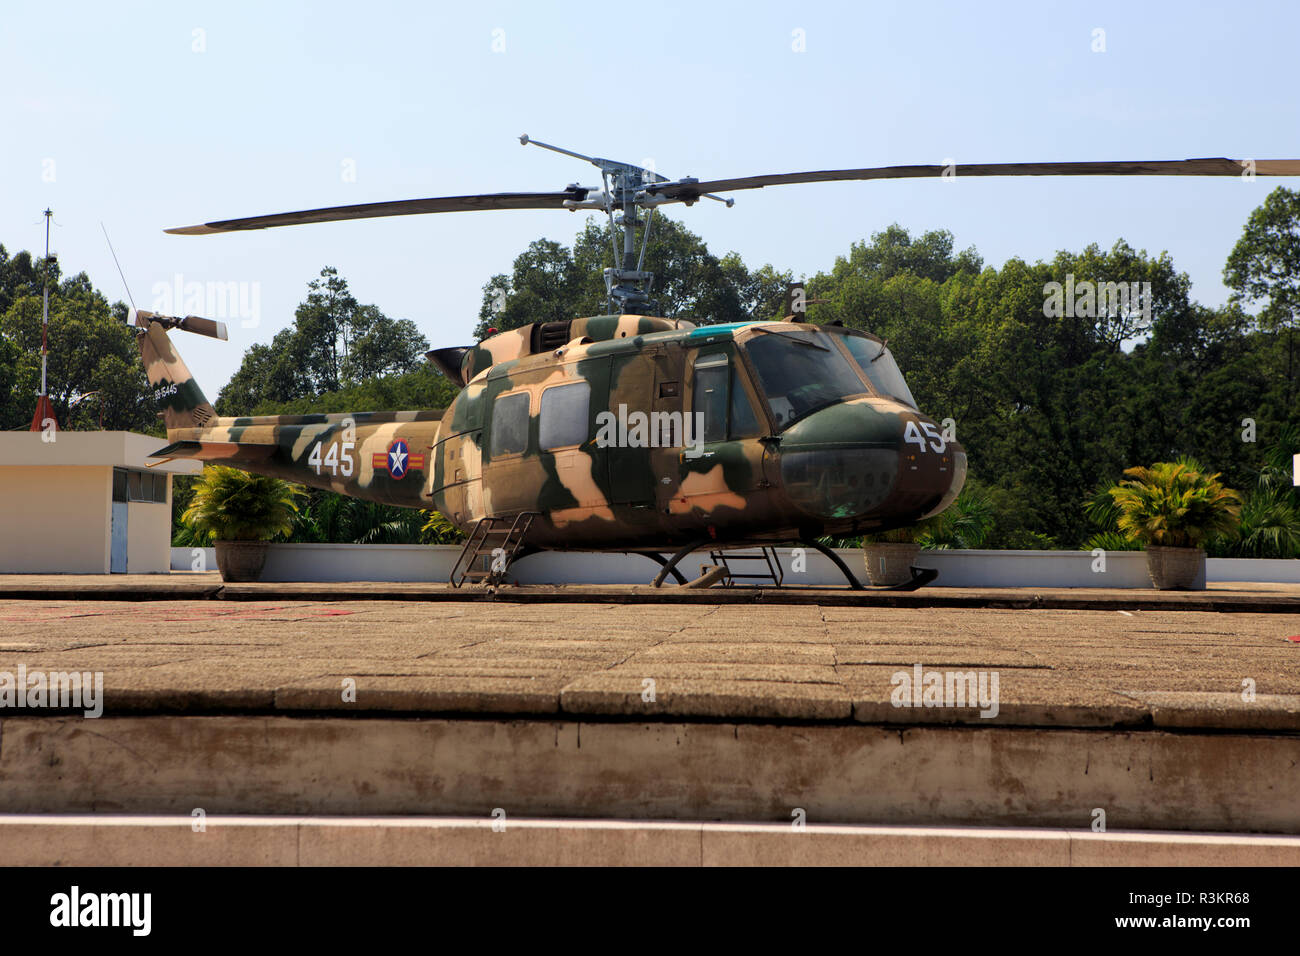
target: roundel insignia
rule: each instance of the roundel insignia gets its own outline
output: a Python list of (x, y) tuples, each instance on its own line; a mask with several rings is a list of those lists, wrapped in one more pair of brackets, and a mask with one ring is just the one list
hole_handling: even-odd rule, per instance
[(404, 440), (398, 439), (390, 444), (387, 451), (387, 469), (392, 479), (400, 479), (404, 477), (410, 465), (409, 447)]
[(425, 466), (425, 455), (421, 453), (412, 453), (407, 441), (403, 439), (395, 439), (388, 447), (386, 451), (374, 453), (372, 462), (375, 470), (388, 473), (393, 480), (400, 480), (411, 470), (422, 470)]

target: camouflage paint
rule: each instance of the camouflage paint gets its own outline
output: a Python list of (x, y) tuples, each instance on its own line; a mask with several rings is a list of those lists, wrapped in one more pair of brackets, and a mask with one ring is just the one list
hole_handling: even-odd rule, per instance
[[(469, 532), (479, 519), (537, 511), (527, 543), (542, 548), (630, 550), (674, 547), (704, 537), (723, 543), (774, 541), (883, 529), (907, 524), (951, 502), (965, 475), (965, 452), (953, 441), (938, 455), (903, 440), (909, 423), (934, 424), (910, 407), (876, 393), (859, 367), (863, 394), (812, 413), (778, 433), (763, 400), (743, 346), (763, 325), (791, 329), (790, 322), (697, 327), (686, 321), (616, 314), (532, 326), (497, 334), (463, 353), (461, 391), (448, 409), (378, 413), (217, 418), (160, 324), (144, 319), (137, 339), (150, 381), (159, 394), (171, 444), (159, 456), (200, 458), (388, 504), (440, 510), (459, 529)], [(596, 441), (598, 414), (619, 409), (689, 415), (694, 401), (692, 373), (696, 355), (725, 351), (759, 425), (758, 434), (707, 443), (700, 458), (689, 458), (682, 447), (601, 448)], [(545, 451), (539, 447), (540, 408), (546, 390), (579, 382), (590, 386), (586, 441)], [(832, 455), (824, 461), (856, 455), (871, 463), (871, 494), (830, 501), (810, 498), (812, 486), (785, 488), (787, 475), (822, 477), (798, 455)], [(499, 398), (527, 396), (527, 446), (520, 452), (492, 456), (493, 407)], [(424, 462), (398, 479), (372, 462), (399, 439)], [(870, 508), (854, 511), (849, 502), (869, 500)]]

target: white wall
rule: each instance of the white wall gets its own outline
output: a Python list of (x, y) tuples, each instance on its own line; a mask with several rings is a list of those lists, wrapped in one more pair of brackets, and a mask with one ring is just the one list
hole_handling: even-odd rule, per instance
[(171, 491), (172, 478), (167, 475), (167, 503), (141, 502), (128, 502), (128, 573), (168, 573), (171, 567), (170, 542), (172, 526)]
[(1207, 558), (1207, 580), (1218, 581), (1289, 583), (1300, 583), (1300, 560), (1290, 559), (1237, 559)]
[(109, 565), (112, 467), (62, 465), (54, 466), (0, 466), (0, 573), (108, 573)]
[[(1090, 552), (1038, 551), (923, 551), (916, 566), (939, 569), (940, 576), (933, 586), (998, 588), (1003, 587), (1068, 588), (1072, 587), (1151, 588), (1144, 552), (1107, 552), (1104, 572), (1093, 571), (1094, 558)], [(275, 544), (270, 547), (263, 581), (344, 581), (445, 582), (460, 546)], [(660, 568), (649, 559), (636, 555), (576, 552), (562, 552), (531, 556), (512, 568), (512, 574), (522, 584), (648, 584)], [(1300, 582), (1300, 561), (1208, 559), (1207, 581)], [(828, 559), (812, 549), (805, 552), (806, 571), (791, 570), (791, 549), (781, 548), (779, 552), (787, 586), (843, 586), (844, 578)], [(837, 552), (863, 584), (868, 584), (861, 550), (843, 548)], [(706, 551), (686, 557), (678, 567), (688, 579), (698, 575), (700, 564), (709, 561)], [(192, 549), (173, 548), (170, 566), (176, 571), (191, 571)], [(205, 568), (216, 570), (215, 551), (204, 548)], [(735, 569), (753, 571), (756, 566), (748, 563)]]

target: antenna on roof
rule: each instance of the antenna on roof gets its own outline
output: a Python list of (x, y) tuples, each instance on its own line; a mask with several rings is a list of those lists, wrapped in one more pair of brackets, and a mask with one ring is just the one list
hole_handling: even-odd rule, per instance
[(133, 313), (137, 311), (136, 307), (123, 271), (121, 267), (103, 222), (101, 220), (101, 228), (104, 234), (113, 259), (123, 283)]

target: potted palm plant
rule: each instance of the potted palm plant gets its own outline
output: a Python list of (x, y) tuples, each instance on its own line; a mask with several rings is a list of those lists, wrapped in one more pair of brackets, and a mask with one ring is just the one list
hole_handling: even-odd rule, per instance
[(1127, 538), (1143, 545), (1147, 554), (1148, 571), (1156, 589), (1193, 589), (1203, 578), (1206, 541), (1232, 535), (1238, 530), (1241, 502), (1237, 492), (1222, 485), (1218, 473), (1210, 474), (1194, 459), (1183, 457), (1175, 461), (1125, 469), (1126, 479), (1108, 490), (1117, 510), (1116, 525)]
[(281, 479), (251, 474), (228, 466), (208, 466), (195, 486), (193, 497), (182, 518), (198, 535), (214, 541), (218, 566), (224, 580), (233, 582), (254, 581), (259, 578), (265, 561), (268, 542), (274, 537), (291, 534), (298, 498), (305, 493), (299, 488)]

